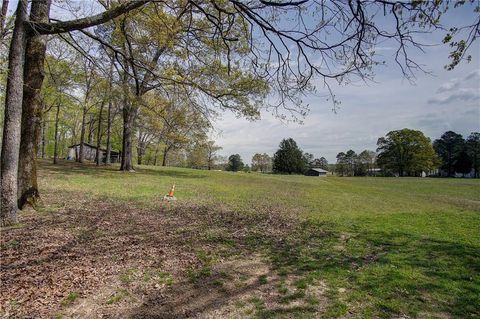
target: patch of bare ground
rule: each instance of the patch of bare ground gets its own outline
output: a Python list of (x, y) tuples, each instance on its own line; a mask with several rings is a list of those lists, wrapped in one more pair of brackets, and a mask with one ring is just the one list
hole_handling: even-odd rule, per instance
[(302, 290), (302, 297), (285, 303), (285, 290), (295, 294), (295, 277), (280, 276), (274, 271), (265, 255), (257, 248), (256, 241), (270, 240), (281, 242), (284, 237), (294, 233), (299, 224), (296, 217), (278, 207), (256, 207), (254, 213), (242, 213), (223, 207), (202, 206), (189, 202), (169, 204), (158, 203), (155, 209), (140, 208), (126, 203), (115, 203), (111, 201), (85, 200), (79, 195), (67, 193), (44, 194), (44, 206), (38, 212), (32, 211), (20, 212), (21, 225), (2, 229), (1, 244), (1, 278), (0, 313), (2, 318), (221, 318), (250, 317), (259, 312), (280, 312), (293, 308), (308, 307), (309, 311), (322, 311), (326, 299), (323, 295), (325, 288), (322, 282)]
[(224, 262), (216, 266), (210, 278), (199, 283), (184, 283), (163, 291), (152, 294), (139, 306), (132, 310), (129, 317), (134, 318), (201, 318), (205, 319), (222, 318), (244, 318), (253, 317), (260, 312), (274, 312), (278, 313), (300, 308), (305, 306), (309, 307), (309, 300), (315, 299), (318, 311), (322, 311), (325, 303), (324, 286), (309, 287), (307, 294), (309, 299), (301, 299), (288, 303), (283, 302), (284, 296), (279, 288), (283, 284), (294, 290), (293, 278), (288, 279), (289, 283), (285, 284), (285, 279), (274, 273), (261, 255), (251, 255), (241, 259), (235, 258)]

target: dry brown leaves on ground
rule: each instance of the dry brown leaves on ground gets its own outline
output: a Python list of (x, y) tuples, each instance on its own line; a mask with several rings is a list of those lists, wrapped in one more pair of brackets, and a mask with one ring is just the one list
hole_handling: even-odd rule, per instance
[[(291, 285), (290, 280), (277, 276), (261, 251), (256, 251), (254, 240), (285, 237), (297, 227), (296, 218), (288, 216), (277, 207), (257, 207), (254, 213), (241, 213), (222, 207), (199, 206), (193, 203), (158, 204), (154, 209), (139, 208), (132, 204), (85, 200), (76, 195), (64, 193), (44, 196), (45, 206), (39, 211), (21, 212), (21, 225), (1, 230), (1, 290), (0, 301), (2, 318), (220, 318), (253, 316), (258, 306), (264, 309), (302, 306), (300, 301), (289, 305), (279, 304), (278, 285)], [(318, 287), (307, 292), (311, 297), (321, 301), (324, 289), (320, 282)], [(316, 305), (322, 309), (322, 301)]]

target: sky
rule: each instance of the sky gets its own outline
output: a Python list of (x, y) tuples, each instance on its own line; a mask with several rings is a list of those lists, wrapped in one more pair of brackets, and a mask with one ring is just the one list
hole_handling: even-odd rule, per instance
[[(407, 128), (423, 131), (425, 135), (433, 140), (440, 137), (446, 130), (452, 130), (466, 137), (473, 131), (480, 131), (480, 45), (478, 40), (471, 49), (472, 61), (468, 63), (462, 63), (452, 71), (448, 71), (443, 68), (448, 62), (449, 47), (445, 45), (426, 48), (425, 53), (413, 53), (410, 57), (422, 64), (432, 73), (426, 74), (417, 71), (415, 82), (411, 83), (403, 77), (400, 69), (392, 63), (376, 69), (375, 82), (357, 83), (351, 86), (332, 85), (332, 89), (341, 103), (336, 112), (332, 112), (332, 104), (323, 97), (311, 95), (306, 97), (311, 112), (303, 119), (303, 124), (293, 123), (286, 123), (266, 112), (262, 112), (262, 119), (254, 122), (237, 118), (228, 112), (215, 122), (215, 130), (211, 135), (218, 145), (223, 146), (222, 155), (240, 154), (245, 163), (250, 163), (254, 153), (266, 153), (273, 155), (282, 139), (292, 137), (302, 150), (313, 154), (318, 158), (323, 156), (331, 163), (335, 163), (337, 153), (351, 149), (359, 153), (364, 149), (375, 150), (377, 139), (392, 130)], [(471, 20), (472, 12), (463, 10), (445, 17), (445, 23), (456, 23), (465, 19)], [(389, 46), (380, 48), (387, 60), (393, 55), (394, 51)], [(425, 42), (436, 43), (444, 33), (429, 35)], [(321, 93), (322, 85), (317, 85)]]

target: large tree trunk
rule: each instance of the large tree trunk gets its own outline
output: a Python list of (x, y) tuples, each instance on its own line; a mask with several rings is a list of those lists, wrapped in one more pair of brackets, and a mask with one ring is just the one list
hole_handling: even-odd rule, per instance
[(85, 140), (86, 120), (86, 116), (87, 110), (86, 103), (83, 108), (82, 119), (81, 131), (80, 142), (79, 153), (77, 159), (77, 160), (79, 163), (83, 163), (84, 159), (84, 146)]
[(102, 101), (100, 108), (98, 123), (97, 134), (96, 156), (96, 165), (99, 166), (101, 162), (102, 159), (100, 158), (101, 130), (102, 116), (104, 105), (104, 104)]
[[(36, 157), (39, 158), (41, 158), (42, 154), (42, 148), (44, 136), (44, 122), (43, 117), (44, 115), (43, 112), (40, 118), (40, 123), (38, 142), (36, 149), (37, 149)], [(42, 103), (42, 108), (43, 110), (44, 106)]]
[(9, 0), (3, 0), (2, 3), (2, 5), (0, 13), (0, 38), (3, 38), (4, 36), (5, 26), (5, 22), (8, 8)]
[(159, 151), (159, 147), (158, 143), (157, 143), (155, 151), (155, 154), (153, 164), (155, 167), (157, 164), (158, 155)]
[[(40, 130), (42, 111), (42, 106), (39, 94), (44, 80), (44, 64), (47, 42), (46, 36), (33, 34), (28, 37), (26, 47), (24, 71), (24, 80), (22, 110), (21, 140), (20, 147), (18, 179), (18, 206), (21, 210), (27, 203), (34, 207), (36, 202), (39, 198), (36, 167), (36, 156)], [(51, 0), (37, 0), (32, 2), (30, 16), (30, 20), (38, 22), (48, 22), (49, 13)]]
[(54, 155), (53, 164), (57, 164), (58, 162), (58, 131), (59, 117), (60, 107), (60, 103), (58, 103), (57, 106), (55, 118), (55, 132), (54, 151)]
[(130, 106), (124, 105), (123, 114), (123, 134), (122, 157), (121, 166), (120, 170), (125, 171), (134, 171), (132, 159), (132, 142), (136, 112), (134, 108)]
[(112, 121), (111, 117), (112, 113), (112, 97), (113, 75), (113, 69), (115, 61), (115, 56), (116, 55), (112, 54), (110, 64), (109, 76), (108, 81), (109, 81), (108, 94), (108, 100), (107, 123), (107, 141), (105, 159), (105, 165), (107, 165), (111, 164), (111, 129)]
[(93, 113), (92, 115), (91, 113), (90, 118), (88, 124), (88, 143), (92, 145), (93, 145), (93, 141), (95, 129), (95, 121)]
[(43, 115), (42, 122), (42, 138), (41, 151), (41, 155), (42, 159), (45, 158), (46, 140), (47, 122), (47, 117), (46, 119), (47, 114), (46, 113)]
[(138, 165), (142, 165), (143, 156), (143, 152), (141, 148), (143, 146), (138, 146), (137, 149), (137, 163)]
[(138, 165), (142, 165), (143, 155), (145, 151), (145, 144), (142, 140), (142, 133), (141, 130), (138, 134), (137, 149), (137, 163)]
[(162, 163), (162, 166), (166, 166), (167, 160), (167, 156), (169, 149), (167, 146), (165, 146), (164, 151)]
[(112, 109), (112, 103), (110, 100), (108, 104), (107, 119), (107, 138), (106, 155), (106, 159), (105, 164), (107, 165), (111, 164), (111, 129), (112, 121), (111, 117)]
[(210, 170), (211, 170), (212, 166), (212, 160), (213, 156), (212, 153), (209, 152), (207, 156), (207, 169)]
[(17, 222), (17, 190), (18, 164), (20, 140), (23, 91), (24, 57), (26, 45), (25, 21), (27, 20), (27, 0), (20, 0), (17, 7), (15, 23), (11, 41), (8, 59), (8, 68), (6, 89), (4, 125), (3, 130), (0, 173), (1, 173), (0, 182), (0, 224), (3, 226), (13, 224)]

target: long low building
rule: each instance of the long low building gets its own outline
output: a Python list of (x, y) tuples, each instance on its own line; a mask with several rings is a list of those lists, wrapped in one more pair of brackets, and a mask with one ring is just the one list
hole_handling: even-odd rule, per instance
[[(96, 161), (96, 154), (97, 146), (87, 143), (83, 143), (84, 147), (84, 160)], [(80, 143), (69, 146), (67, 160), (77, 160), (79, 156), (80, 148)], [(120, 152), (111, 150), (110, 157), (110, 163), (116, 163), (120, 161)], [(100, 155), (102, 162), (106, 162), (106, 156), (107, 150), (104, 148), (100, 148)]]
[(328, 171), (325, 170), (320, 168), (311, 168), (304, 174), (307, 176), (318, 176), (323, 177), (327, 176)]

